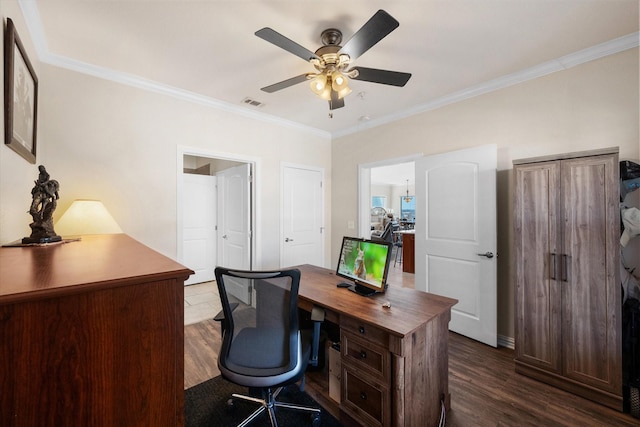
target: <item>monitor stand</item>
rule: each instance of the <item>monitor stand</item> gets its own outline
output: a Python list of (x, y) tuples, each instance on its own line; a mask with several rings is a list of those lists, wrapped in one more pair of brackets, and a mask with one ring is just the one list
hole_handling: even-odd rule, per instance
[(378, 292), (374, 290), (364, 286), (358, 285), (360, 284), (355, 283), (347, 288), (351, 291), (363, 296), (371, 296), (377, 293)]

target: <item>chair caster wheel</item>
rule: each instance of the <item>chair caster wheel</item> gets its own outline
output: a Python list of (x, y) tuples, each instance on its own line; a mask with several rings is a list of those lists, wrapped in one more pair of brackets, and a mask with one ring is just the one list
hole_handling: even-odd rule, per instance
[(320, 413), (315, 413), (311, 414), (311, 422), (313, 427), (320, 427), (321, 423), (321, 418)]

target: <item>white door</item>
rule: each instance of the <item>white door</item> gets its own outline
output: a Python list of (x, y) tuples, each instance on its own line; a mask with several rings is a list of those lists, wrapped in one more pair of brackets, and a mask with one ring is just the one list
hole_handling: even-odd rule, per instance
[(495, 347), (497, 343), (496, 226), (496, 185), (497, 149), (495, 145), (474, 148), (426, 157), (416, 161), (416, 232), (415, 241), (416, 289), (453, 298), (459, 301), (452, 309), (450, 330)]
[(304, 264), (323, 266), (323, 209), (323, 174), (322, 170), (286, 165), (282, 167), (281, 244), (281, 267), (286, 267)]
[(183, 174), (183, 263), (195, 272), (184, 284), (187, 285), (214, 280), (214, 271), (216, 259), (216, 177), (207, 175)]
[[(223, 267), (247, 270), (251, 269), (251, 164), (244, 164), (217, 173), (218, 189), (218, 265)], [(238, 289), (229, 291), (244, 302), (250, 305), (250, 289), (243, 285), (239, 285)]]

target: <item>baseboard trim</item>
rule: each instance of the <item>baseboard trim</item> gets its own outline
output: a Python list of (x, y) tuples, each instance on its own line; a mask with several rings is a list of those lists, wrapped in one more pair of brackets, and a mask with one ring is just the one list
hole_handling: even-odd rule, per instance
[(515, 350), (515, 340), (514, 338), (500, 335), (498, 335), (497, 339), (497, 343), (498, 347), (505, 347), (510, 349)]

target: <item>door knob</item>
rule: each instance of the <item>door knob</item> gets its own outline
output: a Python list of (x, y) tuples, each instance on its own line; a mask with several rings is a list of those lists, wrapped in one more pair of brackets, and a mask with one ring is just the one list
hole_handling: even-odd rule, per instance
[(227, 235), (223, 235), (222, 237), (223, 239), (227, 239), (228, 238)]
[(484, 253), (480, 253), (476, 254), (479, 256), (483, 256), (490, 259), (494, 257), (494, 254), (492, 252), (488, 251)]
[(294, 241), (294, 240), (287, 237), (286, 239), (285, 237), (285, 242), (290, 242)]

